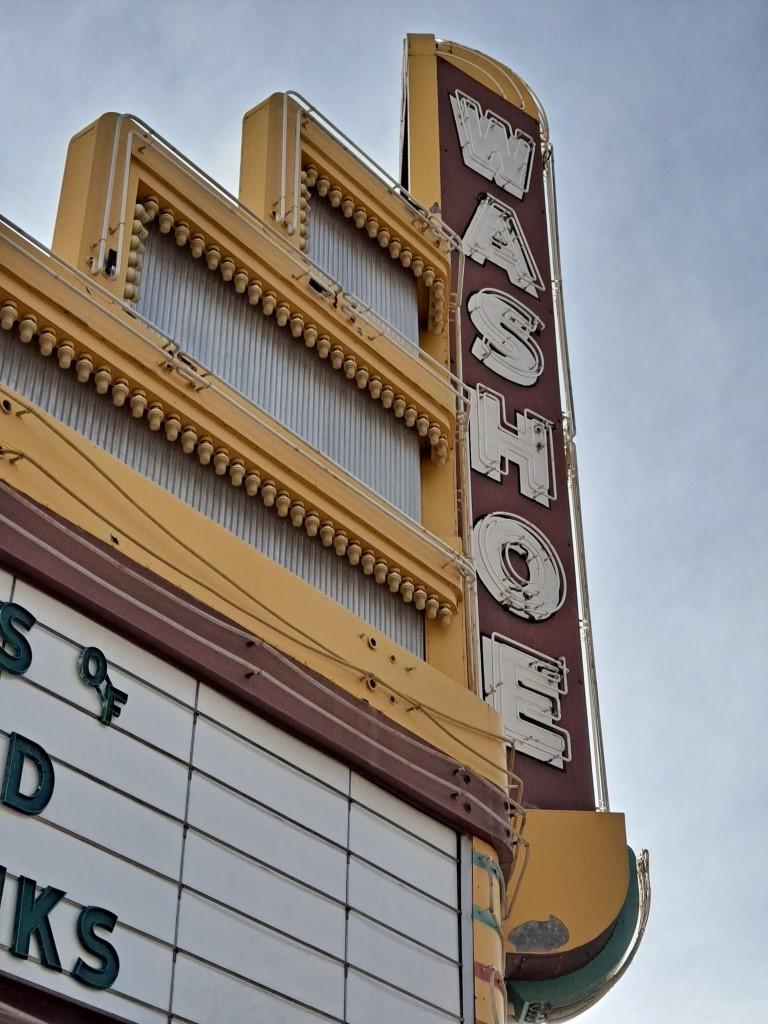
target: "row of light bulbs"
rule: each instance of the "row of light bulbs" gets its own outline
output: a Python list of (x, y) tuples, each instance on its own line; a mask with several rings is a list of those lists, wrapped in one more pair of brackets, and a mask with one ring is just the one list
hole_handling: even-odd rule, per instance
[(148, 225), (158, 213), (158, 204), (156, 200), (150, 200), (146, 205), (140, 204), (135, 205), (131, 233), (129, 237), (129, 248), (123, 295), (127, 301), (138, 302), (140, 295), (140, 286), (143, 268), (143, 259), (145, 251), (145, 244), (149, 234)]

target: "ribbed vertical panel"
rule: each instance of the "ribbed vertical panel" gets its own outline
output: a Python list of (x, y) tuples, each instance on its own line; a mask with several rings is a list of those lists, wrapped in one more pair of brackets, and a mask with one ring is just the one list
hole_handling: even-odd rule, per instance
[(407, 515), (420, 521), (420, 450), (417, 436), (327, 363), (291, 336), (290, 329), (278, 327), (274, 318), (265, 316), (216, 273), (209, 271), (204, 260), (193, 260), (187, 248), (179, 249), (172, 238), (152, 229), (147, 242), (138, 312), (161, 328), (189, 354), (253, 402)]
[(313, 540), (244, 492), (182, 452), (180, 445), (168, 443), (163, 434), (149, 431), (145, 422), (132, 417), (127, 407), (116, 408), (107, 397), (96, 395), (93, 384), (79, 385), (73, 371), (62, 372), (54, 358), (43, 358), (35, 345), (23, 345), (15, 332), (0, 335), (0, 379), (50, 414), (314, 586), (419, 657), (423, 657), (423, 625), (419, 613), (328, 549)]
[(346, 290), (352, 293), (384, 321), (396, 328), (398, 332), (415, 345), (419, 345), (419, 333), (417, 287), (413, 274), (407, 270), (362, 229), (357, 229), (351, 219), (345, 218), (340, 209), (331, 207), (327, 201), (314, 195), (310, 205), (309, 236), (309, 257)]

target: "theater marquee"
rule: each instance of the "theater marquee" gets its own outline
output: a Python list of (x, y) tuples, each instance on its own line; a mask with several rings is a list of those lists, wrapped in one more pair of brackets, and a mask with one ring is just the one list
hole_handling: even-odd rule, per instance
[(541, 808), (591, 809), (595, 806), (578, 592), (568, 459), (569, 439), (564, 436), (563, 395), (557, 319), (553, 290), (544, 160), (539, 121), (445, 60), (437, 61), (442, 216), (463, 240), (463, 302), (460, 310), (463, 378), (473, 391), (470, 431), (471, 497), (474, 549), (479, 579), (479, 619), (483, 687), (486, 698), (502, 713), (506, 734), (517, 750), (516, 771), (524, 780), (526, 802)]

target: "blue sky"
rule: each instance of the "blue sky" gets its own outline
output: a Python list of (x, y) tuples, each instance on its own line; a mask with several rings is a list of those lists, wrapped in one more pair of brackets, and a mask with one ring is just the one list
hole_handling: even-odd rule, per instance
[(237, 191), (241, 114), (272, 91), (293, 88), (304, 94), (383, 165), (396, 173), (402, 40), (407, 31), (429, 32), (484, 50), (509, 64), (529, 81), (547, 109), (557, 158), (560, 228), (593, 621), (612, 807), (627, 813), (630, 842), (650, 848), (655, 901), (648, 933), (633, 968), (602, 1004), (583, 1018), (595, 1024), (682, 1024), (764, 1019), (768, 1011), (765, 844), (767, 551), (764, 535), (766, 487), (766, 208), (768, 204), (767, 3), (742, 0), (648, 0), (439, 3), (389, 0), (384, 4), (284, 2), (279, 5), (256, 2), (11, 2), (0, 0), (3, 29), (2, 145), (0, 211), (46, 243), (50, 240), (68, 138), (105, 109), (134, 111), (229, 188)]

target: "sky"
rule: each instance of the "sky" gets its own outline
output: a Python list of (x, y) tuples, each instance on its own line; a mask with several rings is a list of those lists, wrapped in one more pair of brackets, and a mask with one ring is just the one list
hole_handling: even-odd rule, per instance
[(766, 785), (766, 656), (768, 580), (764, 503), (768, 498), (765, 314), (768, 186), (768, 4), (763, 0), (575, 0), (348, 3), (192, 2), (0, 0), (2, 50), (0, 212), (45, 243), (50, 242), (67, 141), (105, 109), (135, 112), (232, 191), (237, 191), (241, 114), (273, 91), (295, 88), (388, 169), (397, 174), (402, 41), (407, 32), (427, 32), (483, 50), (510, 65), (532, 85), (547, 111), (556, 154), (561, 245), (593, 627), (612, 809), (625, 811), (630, 844), (650, 848), (653, 904), (648, 932), (630, 972), (585, 1019), (592, 1024), (700, 1024), (768, 1020), (768, 887), (764, 865)]

